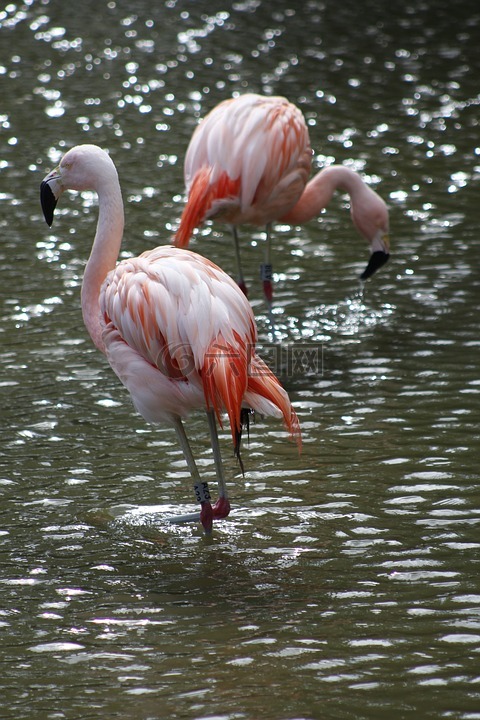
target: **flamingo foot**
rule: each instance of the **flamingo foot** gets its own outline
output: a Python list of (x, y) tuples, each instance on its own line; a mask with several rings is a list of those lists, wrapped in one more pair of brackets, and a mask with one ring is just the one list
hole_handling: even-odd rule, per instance
[(197, 502), (199, 502), (201, 507), (200, 514), (200, 520), (204, 528), (206, 535), (211, 535), (212, 531), (213, 519), (214, 516), (212, 506), (210, 501), (211, 499), (208, 483), (204, 481), (199, 481), (194, 484), (194, 491), (196, 496)]
[(213, 526), (214, 511), (210, 502), (211, 501), (205, 501), (201, 503), (200, 520), (204, 528), (206, 535), (211, 535)]
[(270, 304), (272, 303), (273, 295), (273, 289), (272, 282), (268, 280), (264, 280), (266, 281), (263, 281), (263, 287), (264, 295), (268, 303)]
[(230, 512), (231, 507), (228, 498), (224, 497), (220, 497), (217, 501), (212, 508), (213, 514), (213, 518), (218, 519), (222, 519), (228, 516)]

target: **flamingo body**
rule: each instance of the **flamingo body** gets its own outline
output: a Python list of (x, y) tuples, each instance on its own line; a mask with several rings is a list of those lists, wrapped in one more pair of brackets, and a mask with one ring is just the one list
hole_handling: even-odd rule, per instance
[(184, 173), (188, 199), (174, 243), (181, 247), (187, 246), (193, 229), (206, 219), (217, 218), (234, 225), (249, 224), (262, 226), (278, 219), (295, 204), (301, 195), (309, 176), (312, 156), (308, 132), (302, 113), (296, 106), (281, 97), (265, 97), (247, 93), (237, 98), (225, 100), (210, 112), (195, 130), (186, 153)]
[(370, 243), (372, 255), (378, 253), (361, 277), (366, 279), (389, 258), (389, 218), (385, 202), (355, 172), (343, 165), (324, 168), (309, 181), (312, 153), (307, 125), (300, 110), (286, 99), (278, 96), (266, 97), (255, 94), (246, 94), (220, 103), (200, 122), (193, 134), (186, 154), (184, 170), (187, 199), (174, 240), (178, 247), (187, 247), (193, 230), (207, 219), (220, 219), (232, 225), (250, 224), (260, 226), (279, 221), (300, 225), (316, 217), (328, 204), (337, 188), (350, 194), (352, 220), (357, 230)]
[[(41, 186), (41, 199), (46, 221), (51, 224), (56, 201), (65, 189), (96, 190), (99, 200), (99, 215), (96, 234), (82, 284), (82, 308), (85, 324), (95, 344), (106, 356), (114, 371), (129, 391), (136, 409), (150, 423), (171, 423), (176, 429), (194, 480), (199, 478), (180, 420), (193, 410), (203, 408), (207, 411), (213, 442), (217, 442), (214, 415), (220, 420), (224, 410), (228, 415), (235, 451), (239, 453), (242, 406), (248, 406), (264, 414), (282, 418), (287, 428), (300, 445), (299, 422), (286, 392), (255, 351), (257, 332), (252, 310), (244, 295), (228, 275), (210, 261), (190, 251), (168, 246), (159, 247), (116, 264), (123, 234), (123, 203), (116, 169), (108, 154), (94, 145), (80, 145), (68, 151), (57, 168), (47, 175)], [(207, 532), (211, 529), (212, 512), (209, 502), (201, 502), (209, 511), (200, 516)], [(223, 488), (223, 513), (230, 509)], [(219, 465), (216, 470), (220, 488), (223, 471)]]
[[(213, 408), (218, 416), (225, 410), (229, 416), (233, 439), (240, 428), (240, 410), (247, 394), (249, 406), (261, 413), (278, 417), (289, 414), (289, 400), (280, 411), (279, 383), (254, 351), (257, 335), (255, 320), (249, 303), (231, 278), (212, 262), (195, 253), (168, 246), (162, 246), (144, 253), (138, 257), (120, 262), (107, 276), (100, 289), (99, 303), (104, 325), (103, 338), (106, 355), (112, 367), (130, 393), (136, 408), (147, 421), (154, 423), (168, 423), (173, 415), (187, 416), (193, 410), (208, 406)], [(255, 379), (258, 375), (262, 379), (261, 386)]]

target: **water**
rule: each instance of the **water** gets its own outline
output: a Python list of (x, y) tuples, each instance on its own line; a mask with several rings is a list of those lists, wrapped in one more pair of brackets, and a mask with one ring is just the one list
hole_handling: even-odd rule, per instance
[[(300, 9), (283, 2), (118, 2), (72, 4), (33, 0), (0, 9), (2, 263), (0, 381), (2, 390), (0, 627), (2, 634), (0, 698), (3, 718), (148, 718), (286, 720), (337, 718), (480, 718), (479, 442), (478, 237), (480, 11), (476, 2), (423, 2), (406, 4), (308, 2)], [(221, 434), (234, 511), (208, 542), (195, 526), (167, 527), (166, 514), (193, 509), (190, 483), (172, 430), (150, 428), (135, 414), (123, 389), (87, 337), (79, 311), (79, 287), (96, 220), (94, 195), (63, 197), (51, 232), (44, 223), (38, 203), (38, 183), (66, 148), (86, 140), (109, 148), (118, 167), (126, 201), (127, 228), (124, 252), (136, 253), (169, 240), (182, 208), (182, 159), (196, 120), (233, 91), (283, 93), (300, 106), (309, 121), (316, 167), (334, 160), (358, 168), (388, 202), (391, 214), (392, 259), (361, 291), (356, 279), (369, 254), (350, 224), (347, 199), (339, 194), (319, 220), (303, 228), (275, 228), (275, 317), (282, 343), (272, 346), (258, 275), (262, 232), (243, 229), (244, 259), (263, 352), (288, 389), (302, 422), (304, 447), (300, 457), (275, 422), (257, 419), (244, 452), (245, 479), (230, 455), (228, 433)], [(233, 248), (221, 225), (204, 227), (193, 246), (234, 272)], [(187, 425), (204, 473), (213, 468), (205, 421), (198, 414)]]

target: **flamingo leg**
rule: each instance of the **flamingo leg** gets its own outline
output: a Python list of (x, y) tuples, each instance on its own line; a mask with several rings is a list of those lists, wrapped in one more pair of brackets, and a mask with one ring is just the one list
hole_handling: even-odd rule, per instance
[(267, 224), (266, 229), (264, 261), (260, 267), (260, 274), (263, 285), (264, 294), (267, 304), (267, 310), (271, 327), (273, 337), (275, 337), (276, 332), (273, 317), (272, 305), (273, 297), (273, 283), (272, 285), (273, 270), (271, 262), (271, 224)]
[(241, 261), (240, 246), (239, 242), (239, 238), (237, 228), (234, 224), (231, 227), (233, 237), (235, 253), (236, 261), (237, 265), (238, 279), (237, 283), (242, 291), (247, 298), (248, 296), (248, 292), (245, 281)]
[(230, 511), (230, 504), (227, 491), (221, 454), (215, 415), (214, 410), (207, 410), (207, 416), (213, 453), (219, 493), (219, 498), (212, 508), (213, 512), (213, 517), (218, 519), (227, 517)]
[(212, 533), (213, 510), (210, 501), (210, 495), (207, 483), (202, 481), (181, 419), (180, 417), (175, 417), (173, 423), (179, 443), (181, 447), (188, 467), (194, 483), (195, 494), (201, 506), (201, 510), (199, 514), (198, 513), (172, 518), (170, 522), (180, 522), (199, 519), (203, 526), (207, 535)]

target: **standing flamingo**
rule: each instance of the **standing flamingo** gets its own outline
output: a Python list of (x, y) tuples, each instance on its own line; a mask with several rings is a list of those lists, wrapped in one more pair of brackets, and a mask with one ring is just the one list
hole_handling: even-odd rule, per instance
[[(239, 458), (243, 405), (266, 415), (281, 417), (300, 448), (300, 431), (298, 419), (286, 392), (255, 351), (257, 332), (252, 310), (242, 291), (221, 269), (208, 260), (192, 252), (168, 246), (159, 247), (116, 264), (122, 240), (124, 225), (123, 201), (116, 168), (106, 152), (94, 145), (80, 145), (69, 150), (56, 168), (46, 176), (41, 185), (41, 204), (46, 221), (51, 227), (56, 202), (64, 190), (93, 190), (98, 194), (99, 212), (96, 233), (82, 283), (81, 301), (84, 323), (94, 343), (106, 356), (114, 371), (130, 393), (136, 409), (148, 422), (173, 424), (190, 471), (201, 510), (197, 516), (207, 533), (211, 532), (213, 518), (227, 517), (230, 509), (220, 451), (216, 421), (226, 409), (230, 424), (235, 453)], [(220, 497), (212, 508), (207, 483), (202, 483), (182, 422), (182, 418), (196, 408), (204, 408), (207, 414)]]
[(184, 175), (188, 197), (174, 241), (176, 246), (187, 247), (193, 230), (207, 219), (217, 218), (232, 225), (240, 285), (246, 293), (236, 227), (241, 224), (265, 225), (267, 233), (264, 263), (261, 268), (265, 296), (270, 307), (272, 296), (270, 250), (270, 224), (275, 221), (301, 225), (317, 216), (328, 204), (336, 190), (346, 191), (350, 197), (352, 221), (357, 230), (370, 243), (371, 255), (367, 266), (360, 278), (365, 280), (387, 261), (389, 256), (389, 217), (385, 202), (352, 170), (343, 166), (329, 166), (309, 180), (312, 153), (307, 126), (300, 110), (286, 99), (278, 96), (266, 97), (255, 94), (245, 94), (222, 102), (202, 120), (193, 133), (185, 158)]

